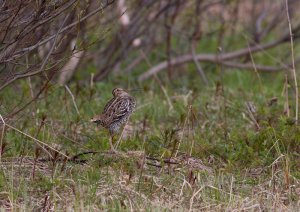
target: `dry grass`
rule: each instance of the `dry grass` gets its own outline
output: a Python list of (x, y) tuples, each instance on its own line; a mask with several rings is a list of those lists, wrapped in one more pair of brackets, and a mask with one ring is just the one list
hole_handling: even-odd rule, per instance
[[(294, 211), (300, 207), (300, 181), (291, 175), (290, 186), (286, 184), (283, 166), (284, 157), (280, 158), (269, 167), (246, 170), (242, 176), (235, 176), (219, 169), (207, 168), (200, 159), (183, 156), (174, 158), (171, 163), (155, 163), (150, 159), (143, 160), (143, 152), (129, 152), (125, 157), (112, 155), (104, 157), (115, 162), (106, 167), (98, 167), (94, 165), (102, 162), (95, 158), (90, 160), (83, 164), (67, 163), (65, 167), (59, 162), (54, 165), (50, 162), (40, 162), (31, 157), (5, 159), (1, 165), (6, 178), (13, 186), (12, 190), (0, 193), (1, 201), (1, 207), (7, 210), (17, 209), (32, 210), (49, 210), (53, 211), (62, 210), (94, 210), (98, 211), (118, 208), (132, 211), (141, 210), (166, 210), (185, 210), (194, 211), (198, 210), (211, 211), (263, 211), (267, 210)], [(53, 184), (50, 190), (39, 189), (33, 185), (40, 182)], [(30, 185), (36, 188), (21, 190), (25, 185)], [(97, 180), (91, 180), (89, 175), (96, 175)], [(132, 171), (126, 167), (130, 162)], [(33, 168), (36, 172), (33, 179)], [(12, 195), (16, 192), (16, 197)]]

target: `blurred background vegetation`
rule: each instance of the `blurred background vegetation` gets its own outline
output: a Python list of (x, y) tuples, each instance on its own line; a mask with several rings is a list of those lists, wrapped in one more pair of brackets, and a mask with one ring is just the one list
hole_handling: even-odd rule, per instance
[[(300, 59), (300, 2), (296, 0), (115, 0), (23, 0), (0, 0), (0, 200), (0, 208), (30, 210), (159, 210), (242, 210), (246, 211), (277, 210), (296, 211), (300, 206), (300, 130), (298, 124), (298, 70)], [(119, 150), (127, 154), (111, 155), (105, 151), (109, 148), (107, 132), (90, 123), (90, 118), (102, 111), (104, 104), (112, 97), (111, 90), (116, 87), (141, 89), (131, 94), (137, 99), (138, 107), (123, 132)]]

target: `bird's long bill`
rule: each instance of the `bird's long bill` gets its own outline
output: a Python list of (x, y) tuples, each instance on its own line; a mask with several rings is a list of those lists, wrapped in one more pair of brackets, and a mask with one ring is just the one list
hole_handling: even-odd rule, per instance
[(136, 92), (144, 90), (141, 88), (135, 88), (133, 89), (126, 89), (127, 92)]

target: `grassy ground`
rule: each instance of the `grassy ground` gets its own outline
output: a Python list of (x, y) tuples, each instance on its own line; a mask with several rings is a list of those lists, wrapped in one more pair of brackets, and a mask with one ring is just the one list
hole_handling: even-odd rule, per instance
[[(291, 118), (284, 113), (286, 98), (284, 91), (284, 74), (264, 75), (258, 76), (253, 72), (228, 71), (221, 78), (219, 73), (210, 73), (210, 86), (203, 86), (200, 79), (193, 73), (176, 72), (174, 81), (163, 88), (168, 92), (164, 93), (155, 79), (139, 85), (131, 78), (119, 77), (92, 85), (79, 82), (70, 86), (75, 101), (63, 86), (51, 85), (40, 99), (23, 111), (9, 124), (17, 129), (8, 128), (1, 142), (3, 151), (1, 159), (0, 182), (0, 208), (9, 209), (37, 210), (42, 209), (64, 210), (71, 209), (84, 211), (105, 210), (134, 210), (141, 209), (149, 211), (173, 210), (233, 210), (256, 211), (265, 210), (280, 211), (284, 210), (295, 211), (300, 207), (300, 162), (300, 129), (293, 122), (293, 93), (291, 87), (289, 93)], [(111, 96), (111, 89), (118, 87), (140, 87), (143, 91), (133, 93), (138, 102), (138, 106), (123, 134), (122, 142), (118, 148), (122, 153), (114, 155), (107, 152), (109, 148), (107, 132), (90, 123), (89, 119), (94, 115), (101, 112), (104, 104)], [(27, 82), (23, 82), (16, 87), (7, 89), (0, 94), (0, 101), (5, 103), (1, 107), (2, 114), (9, 111), (11, 106), (30, 99), (30, 89)], [(68, 161), (60, 154), (68, 155), (72, 160)], [(41, 145), (29, 135), (48, 145)], [(13, 95), (22, 90), (24, 95)], [(60, 151), (55, 152), (51, 147)]]

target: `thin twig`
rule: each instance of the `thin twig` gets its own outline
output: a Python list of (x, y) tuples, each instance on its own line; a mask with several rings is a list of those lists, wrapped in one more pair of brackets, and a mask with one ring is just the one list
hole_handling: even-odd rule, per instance
[(36, 65), (32, 66), (27, 69), (22, 73), (19, 73), (15, 75), (10, 79), (6, 81), (6, 82), (1, 85), (0, 86), (0, 91), (4, 89), (6, 87), (11, 84), (15, 81), (19, 79), (20, 79), (32, 76), (37, 75), (44, 71), (52, 69), (52, 67), (54, 67), (60, 63), (59, 60), (57, 63), (57, 61), (53, 64), (54, 65), (44, 70), (39, 69), (35, 71), (32, 72), (31, 70), (35, 69), (38, 66)]
[(59, 34), (62, 28), (66, 21), (69, 16), (68, 14), (65, 18), (58, 31), (55, 35), (54, 39), (53, 44), (47, 55), (42, 64), (40, 68), (40, 72), (43, 72), (49, 58), (55, 48), (58, 37)]
[[(87, 19), (91, 17), (97, 13), (103, 10), (112, 4), (114, 1), (110, 2), (107, 2), (109, 3), (104, 6), (101, 6), (96, 9), (87, 15), (83, 17), (71, 24), (61, 29), (58, 34), (60, 34), (81, 23)], [(17, 52), (16, 53), (12, 58), (13, 59), (16, 57), (20, 56), (22, 53), (26, 52), (31, 51), (44, 44), (48, 42), (56, 37), (56, 33), (55, 35), (52, 35), (40, 42), (30, 47), (27, 47), (22, 49)]]
[[(29, 74), (23, 75), (18, 75), (13, 77), (12, 79), (0, 86), (0, 90), (1, 90), (14, 81), (20, 78), (24, 78), (24, 76), (31, 76), (36, 75), (45, 71), (46, 70), (45, 67), (50, 56), (55, 48), (58, 36), (60, 33), (63, 26), (69, 15), (67, 15), (64, 20), (56, 34), (54, 35), (54, 39), (53, 44), (47, 55), (43, 61), (41, 66), (38, 71), (27, 73)], [(46, 74), (45, 76), (47, 77)]]
[(5, 117), (8, 118), (12, 117), (23, 110), (38, 98), (47, 87), (49, 82), (50, 82), (51, 79), (48, 79), (41, 89), (39, 91), (34, 97), (35, 98), (33, 98), (20, 108), (15, 111), (12, 112)]
[[(25, 136), (30, 138), (38, 143), (43, 145), (56, 152), (65, 157), (69, 159), (69, 156), (68, 156), (56, 149), (52, 147), (44, 142), (39, 140), (40, 139), (35, 138), (28, 134), (6, 123), (6, 126), (18, 132), (23, 135), (25, 135)], [(46, 150), (46, 149), (42, 147), (49, 155), (51, 157), (52, 157), (51, 153)]]

